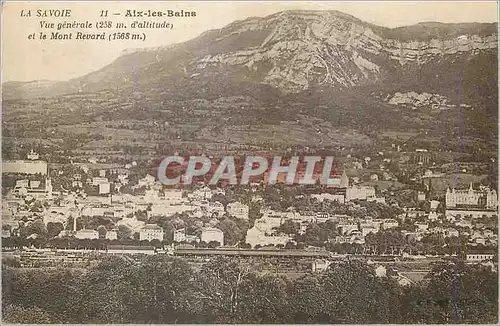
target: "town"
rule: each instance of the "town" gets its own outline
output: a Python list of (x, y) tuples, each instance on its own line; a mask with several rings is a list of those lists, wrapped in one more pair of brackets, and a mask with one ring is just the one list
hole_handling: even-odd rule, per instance
[[(85, 293), (95, 286), (108, 286), (118, 292), (95, 300), (128, 306), (132, 304), (116, 295), (134, 296), (132, 282), (148, 287), (155, 311), (160, 312), (163, 303), (188, 297), (165, 315), (143, 311), (124, 314), (119, 310), (96, 312), (93, 322), (224, 322), (230, 321), (276, 322), (331, 322), (333, 317), (322, 317), (322, 312), (309, 312), (309, 304), (303, 304), (303, 296), (331, 295), (326, 284), (322, 290), (303, 290), (303, 281), (328, 282), (331, 277), (347, 277), (352, 282), (362, 282), (362, 289), (349, 288), (349, 307), (357, 305), (352, 299), (371, 285), (374, 297), (368, 296), (363, 300), (383, 301), (385, 316), (373, 316), (381, 307), (373, 308), (364, 320), (385, 322), (404, 321), (446, 322), (449, 317), (432, 314), (425, 316), (412, 310), (405, 312), (404, 300), (434, 300), (433, 291), (447, 291), (449, 284), (442, 287), (442, 272), (457, 273), (480, 281), (482, 292), (495, 282), (498, 258), (497, 191), (486, 180), (474, 181), (466, 169), (474, 169), (473, 163), (459, 169), (446, 163), (436, 165), (433, 154), (422, 150), (407, 152), (392, 143), (387, 151), (370, 156), (348, 154), (337, 159), (335, 171), (342, 171), (330, 185), (287, 184), (287, 173), (278, 173), (276, 184), (269, 185), (267, 172), (245, 185), (218, 184), (209, 186), (210, 172), (191, 185), (166, 186), (153, 176), (154, 167), (137, 160), (122, 164), (111, 164), (102, 158), (90, 157), (82, 162), (48, 163), (42, 149), (26, 151), (25, 160), (3, 161), (2, 261), (4, 266), (4, 299), (29, 308), (26, 297), (15, 299), (19, 291), (35, 296), (41, 290), (93, 304)], [(224, 302), (231, 302), (234, 291), (247, 291), (233, 275), (239, 275), (257, 291), (270, 291), (262, 282), (278, 282), (273, 286), (285, 304), (269, 302), (279, 312), (261, 315), (266, 308), (247, 301), (246, 294), (212, 317), (206, 316), (209, 302), (214, 302), (208, 282), (229, 282), (216, 286)], [(24, 317), (17, 306), (6, 306), (4, 313), (11, 320), (58, 322), (80, 322), (87, 321), (75, 306), (55, 305), (47, 300)], [(180, 297), (157, 297), (158, 286), (175, 287), (177, 283), (184, 285), (176, 290)], [(154, 286), (134, 276), (143, 273), (154, 279), (162, 273), (169, 279)], [(490, 306), (486, 305), (472, 320), (491, 321)], [(190, 304), (203, 304), (202, 309), (191, 315)], [(336, 281), (333, 294), (341, 295), (342, 282)], [(378, 278), (375, 284), (366, 286), (371, 274)], [(115, 277), (124, 273), (134, 273), (118, 282)], [(67, 295), (64, 289), (74, 282), (72, 295)], [(358, 315), (337, 322), (361, 320)], [(452, 174), (454, 183), (444, 181), (448, 173)], [(401, 300), (396, 306), (386, 300)], [(30, 281), (19, 281), (26, 276)]]
[[(418, 149), (410, 155), (420, 160), (414, 165), (419, 168), (408, 184), (402, 184), (391, 169), (396, 165), (391, 161), (408, 155), (397, 149), (371, 157), (356, 158), (348, 155), (343, 160), (343, 172), (332, 185), (290, 185), (285, 183), (287, 173), (278, 173), (276, 185), (266, 185), (267, 174), (245, 186), (224, 184), (206, 186), (201, 179), (194, 185), (165, 186), (136, 162), (108, 167), (91, 158), (87, 162), (53, 165), (42, 160), (37, 152), (30, 150), (24, 160), (3, 162), (3, 214), (2, 245), (4, 252), (11, 252), (13, 257), (26, 266), (38, 266), (37, 256), (25, 252), (40, 250), (72, 254), (91, 250), (104, 253), (140, 253), (183, 255), (183, 250), (191, 249), (189, 256), (199, 256), (225, 254), (230, 247), (233, 255), (263, 256), (270, 256), (269, 248), (285, 252), (322, 250), (329, 253), (318, 259), (308, 254), (310, 266), (327, 266), (330, 258), (340, 259), (349, 255), (370, 260), (396, 260), (430, 261), (454, 258), (470, 263), (497, 264), (497, 221), (498, 197), (495, 189), (480, 182), (444, 187), (441, 181), (446, 175), (429, 160), (430, 155)], [(46, 257), (43, 264), (50, 264), (52, 260)], [(53, 263), (60, 259), (54, 256)]]

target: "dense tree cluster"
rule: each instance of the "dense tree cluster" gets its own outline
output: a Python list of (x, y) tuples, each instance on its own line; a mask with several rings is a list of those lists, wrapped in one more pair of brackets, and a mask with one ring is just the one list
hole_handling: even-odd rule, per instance
[(435, 266), (423, 282), (403, 289), (391, 278), (376, 276), (371, 266), (357, 262), (345, 262), (331, 265), (327, 271), (319, 274), (310, 274), (294, 280), (272, 274), (257, 273), (249, 262), (220, 257), (212, 259), (195, 272), (185, 260), (163, 256), (151, 256), (136, 261), (119, 257), (113, 257), (90, 269), (25, 269), (3, 266), (2, 278), (3, 317), (7, 323), (496, 323), (498, 310), (498, 294), (497, 273), (488, 268), (451, 263)]

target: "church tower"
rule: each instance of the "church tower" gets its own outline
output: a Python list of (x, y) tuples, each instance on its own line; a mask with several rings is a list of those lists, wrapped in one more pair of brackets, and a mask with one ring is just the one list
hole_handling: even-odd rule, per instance
[(52, 198), (53, 194), (53, 189), (52, 185), (51, 180), (50, 178), (46, 178), (45, 183), (45, 190), (47, 194), (47, 198)]
[(448, 186), (446, 193), (445, 204), (447, 208), (450, 207), (454, 207), (456, 206), (454, 189), (449, 187)]
[(341, 177), (340, 187), (342, 188), (346, 188), (349, 187), (349, 180), (347, 175), (344, 169), (342, 176)]

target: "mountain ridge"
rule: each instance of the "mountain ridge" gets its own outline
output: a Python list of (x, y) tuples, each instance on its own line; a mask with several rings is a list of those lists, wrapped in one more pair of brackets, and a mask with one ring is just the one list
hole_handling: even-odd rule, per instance
[[(128, 88), (128, 82), (139, 88), (149, 88), (148, 83), (155, 83), (168, 77), (210, 78), (211, 68), (223, 67), (238, 70), (237, 75), (244, 75), (242, 79), (270, 85), (285, 93), (295, 93), (306, 90), (316, 84), (327, 84), (335, 88), (348, 88), (381, 82), (393, 70), (415, 62), (422, 66), (435, 58), (464, 53), (473, 55), (497, 48), (496, 23), (467, 23), (453, 24), (425, 22), (403, 27), (387, 28), (365, 22), (351, 15), (336, 11), (317, 11), (289, 10), (262, 17), (253, 17), (233, 22), (219, 29), (209, 30), (188, 41), (164, 46), (134, 50), (125, 50), (115, 61), (101, 69), (73, 79), (48, 85), (45, 94), (42, 88), (35, 91), (34, 96), (56, 96), (64, 94)], [(30, 97), (29, 88), (19, 84), (4, 84), (4, 99), (19, 97)]]

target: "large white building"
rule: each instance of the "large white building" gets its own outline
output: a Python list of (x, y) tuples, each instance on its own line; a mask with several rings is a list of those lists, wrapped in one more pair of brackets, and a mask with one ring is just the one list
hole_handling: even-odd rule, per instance
[(140, 242), (141, 241), (146, 240), (150, 241), (155, 240), (163, 241), (164, 232), (162, 228), (155, 224), (147, 224), (140, 230), (139, 235)]
[(6, 161), (2, 162), (2, 173), (28, 174), (38, 174), (47, 175), (47, 162), (43, 161), (34, 161), (16, 160), (14, 161)]
[(494, 254), (492, 253), (468, 253), (466, 256), (466, 261), (469, 262), (479, 262), (493, 260), (494, 256)]
[(446, 194), (446, 208), (467, 207), (478, 207), (488, 209), (497, 209), (498, 205), (498, 199), (496, 191), (487, 187), (483, 187), (479, 190), (474, 190), (471, 183), (468, 190), (457, 190), (448, 188)]
[(370, 197), (374, 197), (375, 195), (375, 189), (374, 187), (366, 186), (354, 186), (346, 188), (346, 201), (357, 200), (355, 199), (365, 200)]
[(223, 232), (219, 229), (210, 227), (206, 227), (202, 229), (201, 240), (207, 243), (209, 243), (213, 241), (218, 242), (221, 246), (224, 245), (224, 236)]
[(151, 206), (151, 210), (149, 211), (148, 212), (148, 216), (170, 216), (176, 213), (180, 213), (192, 211), (196, 208), (194, 206), (186, 205), (170, 205), (167, 203), (156, 203)]
[(292, 239), (287, 235), (270, 235), (264, 230), (256, 223), (256, 225), (247, 231), (246, 237), (245, 241), (253, 247), (257, 245), (265, 246), (270, 244), (275, 245), (281, 244), (284, 245)]

